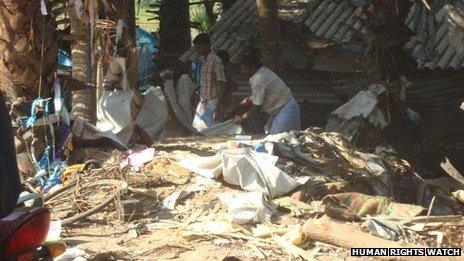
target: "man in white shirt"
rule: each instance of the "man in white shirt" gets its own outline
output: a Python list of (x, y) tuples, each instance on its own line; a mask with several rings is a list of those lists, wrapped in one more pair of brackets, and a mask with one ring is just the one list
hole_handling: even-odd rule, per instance
[(243, 106), (251, 105), (251, 109), (244, 114), (235, 117), (235, 122), (240, 123), (253, 117), (257, 112), (262, 111), (269, 115), (269, 119), (265, 127), (265, 134), (275, 134), (292, 131), (299, 131), (301, 127), (300, 109), (293, 96), (289, 88), (278, 75), (263, 65), (257, 57), (253, 55), (247, 55), (243, 60), (241, 66), (241, 70), (244, 75), (250, 78), (250, 83), (252, 95), (244, 100), (241, 104)]

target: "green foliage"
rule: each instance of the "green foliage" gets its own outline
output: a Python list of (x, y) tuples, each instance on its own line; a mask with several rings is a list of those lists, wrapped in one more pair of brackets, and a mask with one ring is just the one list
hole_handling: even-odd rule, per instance
[[(209, 19), (205, 8), (204, 5), (194, 5), (190, 7), (190, 20), (192, 24), (192, 27), (196, 29), (201, 32), (205, 32), (209, 30), (211, 27), (211, 23)], [(199, 1), (193, 0), (189, 0), (192, 2), (197, 2)]]
[(155, 0), (135, 0), (137, 4), (140, 4), (140, 8), (143, 9), (144, 9), (148, 8), (150, 4), (152, 4), (156, 2)]
[[(153, 18), (154, 15), (145, 11), (150, 10), (157, 10), (149, 7), (152, 4), (159, 3), (163, 1), (170, 1), (168, 0), (135, 0), (136, 2), (137, 17), (138, 25), (145, 29), (149, 29), (151, 31), (158, 29), (159, 20), (153, 20), (147, 23), (147, 19)], [(199, 32), (205, 32), (209, 30), (212, 25), (209, 19), (204, 4), (196, 4), (190, 6), (190, 15), (191, 27), (195, 29)], [(202, 0), (188, 0), (192, 3), (197, 3)]]

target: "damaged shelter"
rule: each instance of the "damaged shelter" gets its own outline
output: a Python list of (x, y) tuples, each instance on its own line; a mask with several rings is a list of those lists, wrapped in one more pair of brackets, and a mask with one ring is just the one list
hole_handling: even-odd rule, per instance
[[(462, 2), (428, 1), (428, 6), (420, 1), (369, 1), (285, 1), (279, 2), (279, 14), (282, 37), (281, 50), (285, 68), (282, 75), (302, 108), (302, 122), (304, 126), (325, 126), (330, 114), (361, 91), (373, 84), (384, 84), (386, 89), (379, 103), (386, 122), (382, 123), (382, 132), (376, 133), (366, 145), (378, 145), (379, 139), (395, 145), (412, 159), (420, 159), (423, 164), (431, 163), (429, 167), (434, 168), (447, 156), (459, 167), (462, 161), (460, 141), (463, 129), (463, 115), (459, 108), (464, 92), (462, 37), (464, 8)], [(238, 97), (244, 97), (250, 92), (247, 81), (239, 72), (238, 64), (248, 50), (260, 47), (259, 22), (255, 0), (238, 0), (210, 30), (214, 50), (227, 50), (235, 67), (234, 77), (239, 86)], [(186, 62), (199, 58), (193, 49), (181, 56), (182, 61)]]
[[(134, 47), (134, 52), (124, 56), (117, 52), (124, 29), (122, 20), (95, 19), (99, 5), (89, 7), (92, 22), (94, 82), (87, 85), (62, 74), (56, 79), (54, 99), (38, 99), (33, 102), (30, 118), (16, 119), (19, 130), (25, 141), (20, 156), (32, 162), (31, 170), (23, 175), (30, 190), (40, 192), (53, 220), (47, 241), (65, 240), (71, 247), (64, 254), (73, 257), (107, 260), (157, 259), (191, 260), (193, 255), (200, 260), (321, 260), (350, 258), (350, 248), (398, 248), (439, 247), (464, 248), (464, 176), (463, 149), (464, 113), (460, 108), (464, 95), (464, 2), (435, 0), (419, 1), (279, 0), (278, 11), (281, 35), (281, 56), (285, 65), (281, 75), (301, 107), (303, 130), (266, 136), (258, 131), (245, 134), (248, 126), (237, 124), (230, 118), (217, 125), (199, 130), (193, 127), (195, 92), (199, 86), (183, 66), (199, 59), (194, 49), (189, 50), (170, 66), (150, 63), (157, 51), (141, 44)], [(209, 31), (214, 51), (227, 51), (230, 55), (232, 79), (240, 86), (234, 95), (238, 101), (251, 93), (248, 80), (240, 74), (240, 62), (247, 53), (262, 46), (256, 0), (236, 0), (219, 18)], [(94, 85), (96, 90), (96, 119), (83, 119), (66, 110), (61, 83), (65, 88), (81, 90)], [(34, 152), (35, 130), (21, 131), (34, 127), (45, 132), (42, 136), (53, 138), (46, 147)], [(54, 107), (55, 113), (49, 113), (49, 107)]]

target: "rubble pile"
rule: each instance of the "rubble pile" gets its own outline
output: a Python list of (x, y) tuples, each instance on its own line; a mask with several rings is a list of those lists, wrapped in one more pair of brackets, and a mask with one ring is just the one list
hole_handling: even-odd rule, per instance
[[(124, 224), (130, 228), (128, 232), (133, 239), (166, 231), (178, 238), (179, 246), (191, 248), (203, 242), (223, 247), (244, 246), (246, 251), (236, 254), (238, 258), (279, 259), (291, 257), (307, 260), (348, 256), (347, 249), (354, 247), (435, 247), (439, 246), (464, 247), (464, 241), (455, 234), (463, 228), (462, 186), (445, 177), (440, 180), (425, 180), (407, 162), (399, 157), (392, 148), (380, 147), (371, 152), (354, 148), (345, 137), (340, 134), (319, 129), (309, 129), (304, 131), (256, 138), (240, 136), (224, 138), (200, 139), (193, 143), (183, 142), (184, 146), (161, 145), (124, 152), (115, 152), (101, 162), (101, 167), (79, 168), (67, 177), (72, 185), (67, 197), (48, 197), (45, 202), (54, 210), (68, 206), (68, 213), (53, 211), (54, 219), (69, 220), (62, 223), (71, 229), (102, 219), (114, 224)], [(72, 215), (78, 215), (100, 208), (84, 218), (68, 222)], [(108, 199), (114, 203), (101, 206)], [(196, 153), (200, 146), (203, 150), (201, 154)], [(65, 185), (60, 191), (68, 189), (70, 185)], [(445, 181), (454, 185), (446, 187)], [(354, 235), (347, 239), (346, 233)], [(74, 204), (74, 213), (70, 208)]]

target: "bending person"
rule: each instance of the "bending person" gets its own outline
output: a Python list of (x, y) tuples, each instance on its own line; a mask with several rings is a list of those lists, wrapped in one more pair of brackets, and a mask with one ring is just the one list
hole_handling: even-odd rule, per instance
[(301, 127), (300, 109), (289, 88), (278, 75), (266, 67), (262, 65), (261, 61), (254, 55), (246, 55), (242, 61), (241, 70), (245, 76), (250, 78), (250, 83), (252, 95), (241, 102), (241, 106), (251, 106), (250, 110), (243, 114), (235, 117), (235, 123), (240, 123), (255, 116), (260, 111), (269, 115), (269, 119), (265, 127), (265, 134), (275, 134), (292, 131), (299, 131)]

